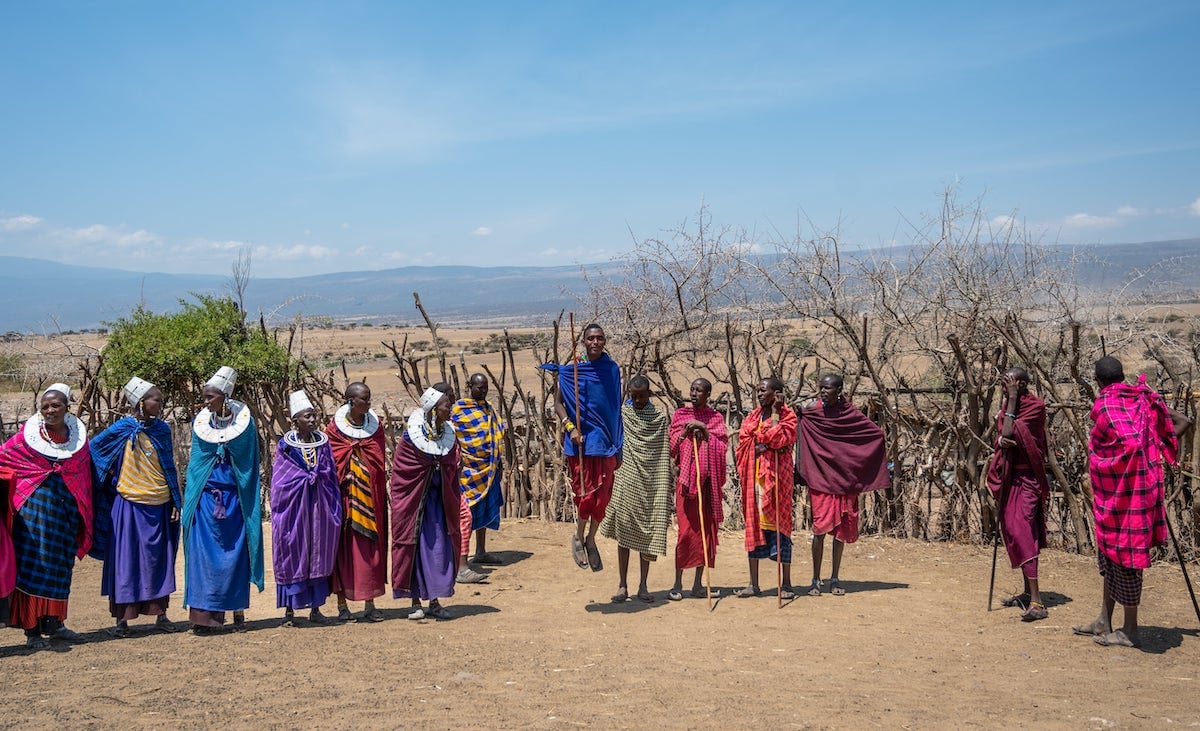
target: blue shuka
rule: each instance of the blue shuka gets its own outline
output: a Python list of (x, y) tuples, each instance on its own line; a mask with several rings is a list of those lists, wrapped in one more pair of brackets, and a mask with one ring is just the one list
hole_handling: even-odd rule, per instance
[[(595, 361), (579, 361), (573, 364), (541, 364), (541, 369), (556, 373), (561, 400), (569, 419), (577, 425), (583, 438), (583, 456), (621, 457), (624, 435), (621, 411), (621, 381), (619, 365), (606, 353), (602, 353)], [(575, 444), (565, 434), (563, 445), (564, 455), (576, 456)], [(578, 398), (580, 414), (575, 413), (576, 401), (575, 380), (578, 373)]]
[[(185, 556), (185, 606), (216, 612), (245, 609), (249, 604), (249, 584), (253, 583), (261, 593), (264, 588), (264, 567), (260, 488), (259, 447), (253, 419), (244, 404), (230, 400), (228, 404), (236, 411), (234, 423), (246, 422), (240, 432), (226, 441), (212, 441), (201, 436), (202, 424), (194, 424), (191, 454), (188, 466), (181, 523)], [(197, 423), (210, 417), (205, 408), (197, 417)]]

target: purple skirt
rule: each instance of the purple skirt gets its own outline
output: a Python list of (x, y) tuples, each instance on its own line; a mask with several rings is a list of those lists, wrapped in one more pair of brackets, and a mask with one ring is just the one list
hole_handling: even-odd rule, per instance
[[(445, 518), (439, 482), (435, 480), (433, 486), (426, 491), (422, 518), (417, 541), (413, 580), (410, 585), (413, 591), (393, 591), (393, 598), (416, 597), (423, 600), (438, 599), (453, 596), (455, 587), (458, 546), (453, 545), (445, 526)], [(459, 516), (453, 516), (457, 522)]]
[(172, 502), (156, 506), (133, 503), (118, 494), (114, 499), (111, 515), (113, 533), (108, 545), (103, 565), (101, 581), (101, 593), (115, 605), (137, 604), (165, 598), (176, 590), (175, 573), (175, 561), (179, 540), (179, 523), (170, 522)]
[(328, 577), (318, 579), (311, 579), (289, 584), (276, 584), (276, 591), (277, 607), (294, 609), (317, 608), (324, 604), (330, 593), (330, 582)]

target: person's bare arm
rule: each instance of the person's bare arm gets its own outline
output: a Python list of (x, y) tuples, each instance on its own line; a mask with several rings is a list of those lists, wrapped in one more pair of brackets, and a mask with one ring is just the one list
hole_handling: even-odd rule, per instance
[(1167, 410), (1173, 425), (1176, 437), (1182, 435), (1187, 429), (1193, 425), (1192, 420), (1184, 414), (1168, 407)]

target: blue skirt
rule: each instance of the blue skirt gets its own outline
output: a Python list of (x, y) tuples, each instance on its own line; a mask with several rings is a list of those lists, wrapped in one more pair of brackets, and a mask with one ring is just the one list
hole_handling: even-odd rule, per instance
[(185, 605), (194, 609), (216, 612), (245, 610), (250, 604), (250, 568), (244, 520), (231, 468), (226, 464), (218, 464), (214, 469), (200, 497), (185, 549)]
[(486, 529), (498, 530), (500, 526), (501, 509), (504, 504), (503, 489), (501, 480), (502, 476), (502, 465), (497, 464), (492, 482), (485, 496), (470, 508), (472, 516), (472, 530)]

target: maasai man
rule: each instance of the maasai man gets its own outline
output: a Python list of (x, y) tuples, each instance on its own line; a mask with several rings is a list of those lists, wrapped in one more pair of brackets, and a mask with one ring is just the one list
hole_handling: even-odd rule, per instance
[(742, 490), (742, 503), (745, 522), (745, 546), (748, 553), (750, 584), (735, 594), (742, 598), (760, 595), (759, 564), (760, 559), (772, 559), (782, 563), (781, 599), (795, 598), (791, 588), (790, 567), (793, 545), (791, 536), (793, 525), (792, 501), (794, 492), (791, 451), (796, 440), (797, 417), (795, 411), (785, 404), (783, 383), (777, 378), (769, 377), (759, 383), (756, 392), (759, 407), (753, 410), (742, 423), (736, 450), (736, 462)]
[(884, 434), (881, 429), (842, 395), (843, 378), (836, 374), (827, 374), (819, 382), (818, 399), (801, 411), (799, 420), (800, 472), (808, 486), (813, 519), (813, 539), (812, 544), (813, 578), (808, 593), (811, 597), (821, 594), (820, 575), (825, 535), (832, 534), (833, 540), (830, 592), (835, 595), (846, 594), (839, 580), (839, 571), (845, 544), (856, 542), (859, 535), (859, 497), (862, 493), (886, 488), (889, 484)]
[[(413, 609), (407, 618), (417, 620), (428, 616), (438, 619), (449, 618), (450, 612), (440, 604), (440, 599), (453, 596), (460, 543), (462, 493), (459, 488), (459, 451), (450, 417), (452, 401), (451, 390), (444, 382), (426, 389), (420, 399), (420, 406), (410, 414), (406, 429), (397, 441), (391, 470), (392, 564), (393, 598), (411, 597)], [(422, 609), (420, 600), (430, 600), (428, 613)]]
[(564, 447), (577, 517), (576, 532), (572, 539), (572, 557), (578, 566), (598, 571), (603, 567), (595, 536), (611, 498), (614, 475), (622, 460), (623, 428), (621, 413), (620, 367), (605, 351), (606, 337), (602, 328), (594, 323), (587, 326), (583, 333), (586, 359), (567, 366), (544, 364), (540, 368), (557, 373), (555, 411), (564, 424)]
[(451, 418), (459, 445), (460, 461), (460, 486), (470, 514), (470, 523), (463, 526), (463, 554), (458, 579), (459, 583), (473, 583), (484, 576), (471, 570), (466, 563), (470, 533), (473, 528), (476, 539), (476, 550), (472, 561), (481, 565), (496, 565), (500, 561), (486, 551), (486, 534), (488, 529), (498, 530), (504, 498), (501, 484), (504, 424), (494, 407), (486, 400), (489, 386), (487, 378), (483, 373), (475, 373), (468, 380), (469, 397), (457, 400), (452, 410)]
[(652, 602), (654, 598), (647, 586), (650, 563), (666, 553), (666, 538), (669, 525), (672, 490), (669, 454), (669, 425), (665, 414), (650, 402), (650, 382), (644, 375), (637, 375), (629, 381), (629, 400), (621, 407), (625, 440), (624, 460), (615, 474), (610, 506), (601, 525), (601, 534), (618, 542), (619, 592), (612, 598), (615, 603), (629, 600), (627, 577), (631, 551), (639, 552), (640, 578), (637, 596), (641, 601)]
[(201, 393), (205, 405), (193, 420), (191, 453), (186, 476), (182, 523), (185, 564), (184, 604), (188, 607), (194, 634), (207, 636), (223, 629), (226, 611), (233, 611), (234, 630), (245, 628), (245, 610), (250, 604), (250, 584), (264, 590), (264, 565), (261, 511), (259, 445), (254, 421), (246, 404), (232, 399), (237, 373), (225, 365), (205, 383)]
[(175, 565), (179, 539), (179, 513), (182, 501), (174, 458), (171, 427), (160, 418), (164, 399), (159, 388), (135, 376), (124, 386), (124, 396), (134, 413), (122, 418), (91, 440), (93, 466), (96, 531), (93, 555), (103, 560), (101, 593), (109, 598), (110, 611), (117, 624), (110, 633), (119, 638), (130, 636), (128, 622), (142, 615), (156, 617), (155, 629), (171, 633), (180, 629), (166, 616), (170, 595), (176, 590)]
[(997, 436), (994, 454), (988, 470), (987, 483), (1000, 509), (1000, 529), (1012, 567), (1021, 569), (1024, 581), (1024, 593), (1002, 601), (1003, 606), (1017, 606), (1023, 609), (1022, 621), (1044, 620), (1048, 615), (1039, 590), (1038, 571), (1040, 549), (1047, 545), (1044, 506), (1049, 494), (1049, 484), (1045, 467), (1046, 441), (1046, 409), (1044, 401), (1028, 391), (1029, 376), (1025, 369), (1015, 366), (1002, 374), (999, 380), (1006, 394), (997, 421)]
[[(1190, 426), (1190, 419), (1168, 408), (1163, 398), (1148, 387), (1144, 373), (1133, 387), (1125, 383), (1122, 363), (1109, 355), (1095, 362), (1095, 378), (1099, 392), (1090, 414), (1094, 422), (1089, 441), (1089, 471), (1092, 484), (1098, 566), (1104, 583), (1100, 616), (1089, 624), (1072, 627), (1075, 634), (1092, 635), (1098, 645), (1132, 647), (1139, 646), (1138, 613), (1143, 583), (1143, 570), (1151, 565), (1151, 548), (1165, 544), (1168, 536), (1164, 498), (1163, 457), (1174, 463), (1178, 453), (1178, 437)], [(1115, 602), (1124, 606), (1124, 627), (1113, 631), (1111, 622)]]
[(341, 489), (343, 523), (331, 586), (338, 596), (338, 620), (349, 621), (353, 618), (346, 600), (365, 601), (362, 620), (380, 622), (385, 616), (375, 607), (374, 598), (384, 594), (386, 582), (386, 541), (388, 534), (387, 495), (388, 486), (384, 431), (378, 418), (371, 408), (371, 391), (364, 382), (350, 383), (345, 392), (346, 403), (339, 407), (326, 430), (336, 465)]
[(329, 439), (317, 429), (316, 411), (306, 393), (302, 390), (289, 394), (289, 408), (294, 426), (278, 443), (273, 463), (270, 497), (274, 573), (277, 606), (285, 609), (285, 624), (293, 624), (295, 609), (310, 608), (308, 621), (315, 624), (327, 624), (327, 620), (319, 609), (331, 592), (330, 577), (333, 572), (342, 519), (341, 493)]
[(10, 493), (5, 496), (12, 511), (11, 533), (16, 565), (15, 589), (11, 595), (8, 625), (25, 629), (27, 647), (38, 650), (49, 646), (49, 640), (80, 642), (83, 638), (65, 626), (73, 568), (76, 557), (83, 558), (91, 548), (93, 537), (93, 520), (91, 459), (85, 430), (78, 418), (68, 412), (70, 387), (57, 382), (44, 391), (39, 400), (39, 412), (26, 421), (22, 430), (0, 447), (0, 469), (12, 472)]
[[(678, 468), (676, 491), (676, 511), (678, 518), (678, 535), (675, 564), (676, 572), (674, 585), (667, 598), (674, 601), (682, 600), (682, 573), (689, 568), (696, 568), (691, 594), (695, 598), (704, 598), (706, 594), (702, 581), (704, 566), (714, 567), (719, 528), (723, 520), (723, 487), (726, 482), (728, 435), (722, 415), (707, 405), (713, 387), (707, 379), (699, 378), (691, 383), (689, 392), (691, 403), (676, 410), (672, 419), (669, 435), (671, 456)], [(700, 515), (701, 501), (704, 509), (703, 526)]]

